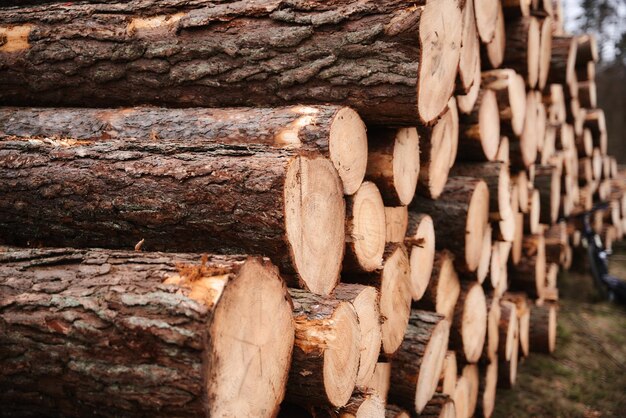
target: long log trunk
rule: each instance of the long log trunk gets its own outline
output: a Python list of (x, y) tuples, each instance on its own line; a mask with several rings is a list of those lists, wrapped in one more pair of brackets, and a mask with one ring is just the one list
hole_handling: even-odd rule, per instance
[[(4, 414), (19, 416), (224, 416), (274, 416), (284, 395), (294, 338), (294, 326), (289, 296), (276, 268), (261, 259), (238, 256), (203, 256), (192, 254), (145, 253), (101, 250), (47, 249), (28, 250), (12, 249), (0, 254), (0, 362), (0, 400)], [(242, 388), (237, 396), (233, 396), (232, 388)]]
[(375, 287), (380, 292), (380, 313), (383, 319), (381, 327), (382, 335), (382, 351), (388, 355), (393, 355), (400, 346), (404, 335), (409, 318), (411, 305), (411, 293), (409, 289), (410, 267), (407, 251), (403, 244), (392, 243), (386, 245), (382, 269), (371, 273), (356, 275), (348, 275), (342, 278), (345, 282), (357, 282)]
[(434, 199), (438, 198), (446, 185), (450, 168), (456, 159), (459, 137), (459, 118), (456, 101), (451, 98), (447, 111), (437, 122), (434, 126), (418, 126), (420, 145), (420, 171), (417, 192), (421, 195)]
[(501, 315), (499, 325), (499, 335), (498, 358), (501, 360), (510, 361), (515, 351), (515, 346), (519, 344), (519, 322), (517, 318), (517, 308), (514, 303), (506, 300), (500, 300)]
[(508, 69), (502, 69), (484, 72), (482, 75), (482, 84), (484, 88), (496, 91), (501, 127), (501, 134), (506, 136), (510, 139), (513, 137), (517, 138), (522, 134), (526, 115), (526, 96), (524, 80), (514, 70)]
[(443, 316), (430, 312), (413, 310), (411, 316), (405, 337), (400, 348), (394, 357), (392, 362), (391, 383), (389, 397), (392, 402), (420, 414), (434, 394), (438, 383), (446, 352), (450, 327), (449, 323)]
[(469, 363), (474, 363), (478, 361), (482, 353), (487, 330), (487, 306), (484, 291), (478, 282), (463, 282), (461, 285), (461, 291), (454, 312), (450, 334), (450, 348), (455, 350), (459, 359)]
[(413, 200), (420, 170), (420, 154), (418, 133), (415, 128), (390, 129), (386, 128), (375, 128), (368, 131), (369, 147), (366, 178), (374, 182), (380, 190), (385, 204), (390, 206), (407, 205)]
[(499, 343), (499, 327), (501, 316), (500, 298), (494, 296), (487, 296), (486, 300), (488, 309), (487, 320), (487, 327), (486, 342), (484, 345), (481, 362), (492, 362), (497, 359)]
[(525, 78), (528, 87), (533, 88), (537, 85), (539, 76), (540, 44), (541, 39), (540, 32), (540, 26), (537, 19), (533, 17), (523, 17), (506, 23), (506, 46), (504, 60), (504, 66), (513, 69)]
[(410, 212), (408, 215), (408, 225), (404, 241), (409, 253), (410, 267), (410, 288), (413, 301), (419, 301), (423, 296), (429, 284), (433, 269), (435, 253), (435, 234), (434, 225), (432, 219), (429, 215)]
[(367, 162), (367, 137), (364, 124), (355, 111), (337, 106), (295, 106), (286, 108), (174, 109), (143, 107), (122, 109), (48, 108), (0, 108), (1, 134), (6, 136), (54, 138), (70, 138), (83, 141), (111, 140), (132, 138), (143, 141), (172, 140), (186, 140), (212, 144), (237, 145), (266, 145), (273, 148), (290, 149), (295, 153), (318, 152), (331, 160), (338, 172), (343, 183), (344, 193), (350, 195), (356, 192), (364, 178)]
[(300, 289), (288, 289), (294, 305), (295, 330), (295, 344), (286, 395), (287, 401), (304, 406), (327, 406), (341, 407), (347, 403), (355, 387), (358, 372), (361, 342), (361, 334), (357, 314), (353, 305), (349, 302), (315, 295)]
[(385, 209), (382, 198), (377, 187), (371, 182), (364, 182), (355, 194), (346, 198), (346, 247), (343, 268), (343, 272), (370, 272), (381, 268), (383, 255), (385, 247), (386, 227)]
[(489, 192), (485, 181), (464, 177), (455, 177), (449, 179), (443, 192), (438, 200), (417, 199), (411, 204), (410, 209), (423, 213), (429, 214), (437, 227), (435, 231), (436, 237), (436, 248), (441, 249), (448, 249), (455, 254), (455, 264), (458, 270), (473, 272), (478, 268), (482, 253), (484, 232), (488, 225), (489, 205)]
[(330, 8), (325, 1), (309, 2), (305, 5), (276, 3), (270, 1), (233, 3), (226, 7), (217, 1), (190, 4), (183, 0), (161, 0), (157, 2), (136, 0), (129, 2), (109, 2), (105, 4), (73, 4), (70, 15), (64, 6), (37, 6), (3, 10), (0, 15), (7, 41), (0, 50), (0, 62), (4, 70), (0, 79), (0, 100), (3, 104), (82, 105), (120, 105), (154, 103), (176, 106), (271, 106), (302, 103), (334, 103), (352, 106), (370, 122), (381, 124), (414, 124), (419, 120), (428, 124), (442, 113), (454, 89), (461, 44), (461, 9), (455, 0), (420, 1), (410, 5), (402, 1), (355, 3), (349, 0), (336, 3)]
[(537, 97), (531, 90), (526, 97), (526, 109), (523, 130), (518, 142), (511, 138), (511, 165), (520, 169), (525, 169), (535, 162), (537, 158), (538, 148), (541, 133), (539, 127), (540, 122), (539, 117), (539, 104), (537, 101)]
[(488, 89), (481, 89), (477, 99), (470, 114), (460, 116), (459, 123), (459, 146), (463, 151), (457, 155), (457, 160), (468, 161), (494, 161), (497, 155), (500, 138), (500, 126), (498, 105), (495, 92)]
[(460, 291), (460, 283), (459, 278), (454, 268), (454, 256), (447, 250), (436, 252), (434, 257), (432, 273), (427, 287), (421, 299), (414, 305), (419, 308), (434, 311), (444, 316), (448, 321), (452, 321), (454, 310)]
[(550, 354), (554, 352), (556, 344), (557, 316), (556, 304), (547, 302), (540, 306), (533, 306), (530, 315), (530, 348), (532, 352)]
[(372, 379), (380, 352), (382, 335), (380, 319), (380, 311), (379, 306), (380, 300), (380, 296), (377, 290), (373, 287), (356, 284), (351, 284), (341, 283), (335, 289), (333, 293), (333, 297), (339, 300), (351, 302), (356, 312), (359, 323), (360, 335), (360, 352), (359, 367), (356, 382), (356, 386), (360, 388), (365, 388)]
[(115, 248), (131, 248), (144, 238), (144, 249), (176, 251), (222, 251), (268, 255), (286, 273), (294, 273), (307, 288), (316, 293), (329, 294), (338, 281), (344, 242), (345, 207), (340, 179), (330, 161), (317, 157), (294, 156), (287, 151), (237, 146), (216, 145), (187, 141), (162, 141), (150, 144), (143, 141), (75, 142), (60, 140), (8, 140), (0, 141), (0, 192), (5, 198), (0, 201), (0, 228), (4, 242), (18, 245), (95, 246)]

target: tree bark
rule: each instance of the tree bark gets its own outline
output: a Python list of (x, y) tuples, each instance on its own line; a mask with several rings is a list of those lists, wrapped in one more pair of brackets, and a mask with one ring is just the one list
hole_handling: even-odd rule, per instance
[[(242, 256), (148, 253), (104, 250), (46, 249), (27, 250), (13, 248), (0, 253), (0, 400), (5, 416), (168, 416), (275, 416), (284, 394), (293, 343), (294, 327), (289, 296), (276, 268), (262, 259)], [(243, 388), (237, 397), (232, 396), (232, 387)]]
[(449, 396), (441, 394), (435, 394), (431, 400), (425, 406), (423, 411), (420, 415), (421, 417), (432, 418), (453, 418), (457, 416), (456, 413), (455, 404)]
[(528, 87), (533, 88), (537, 87), (539, 67), (540, 35), (540, 26), (537, 19), (533, 17), (524, 17), (514, 20), (508, 21), (506, 25), (506, 46), (504, 60), (504, 67), (513, 69), (525, 78)]
[(455, 256), (455, 263), (457, 270), (472, 272), (477, 269), (480, 261), (483, 243), (484, 232), (487, 227), (488, 221), (489, 192), (485, 181), (464, 177), (455, 177), (449, 179), (439, 200), (417, 199), (411, 203), (410, 209), (430, 215), (437, 226), (436, 231), (436, 248), (441, 249), (449, 249)]
[(319, 157), (294, 156), (289, 151), (260, 147), (206, 144), (200, 141), (161, 141), (157, 143), (131, 140), (99, 142), (59, 139), (9, 139), (0, 142), (0, 192), (5, 198), (0, 201), (0, 232), (5, 243), (20, 245), (44, 245), (85, 247), (130, 248), (144, 238), (144, 249), (175, 251), (213, 251), (267, 255), (286, 273), (291, 274), (314, 293), (329, 294), (338, 281), (345, 242), (345, 207), (340, 179), (330, 161)]
[(427, 403), (434, 395), (442, 368), (449, 336), (449, 323), (443, 316), (430, 312), (413, 310), (411, 316), (404, 341), (393, 359), (391, 375), (391, 383), (389, 397), (392, 402), (420, 414), (424, 410)]
[(448, 321), (452, 321), (454, 310), (460, 291), (460, 281), (453, 264), (454, 256), (447, 250), (435, 252), (432, 273), (428, 285), (421, 299), (414, 305), (421, 309), (434, 311), (444, 316)]
[(355, 387), (358, 371), (361, 341), (361, 335), (356, 311), (350, 302), (314, 295), (304, 290), (288, 289), (294, 304), (295, 334), (295, 341), (292, 364), (289, 373), (286, 396), (287, 401), (304, 406), (329, 406), (340, 407), (346, 405)]
[(346, 0), (329, 5), (322, 1), (288, 4), (272, 1), (228, 3), (214, 1), (197, 4), (181, 0), (135, 1), (100, 4), (47, 5), (3, 10), (0, 14), (7, 41), (0, 51), (0, 62), (4, 70), (0, 79), (0, 102), (4, 104), (102, 106), (155, 103), (173, 106), (273, 106), (304, 103), (332, 103), (352, 106), (370, 123), (396, 125), (432, 122), (441, 114), (454, 89), (461, 39), (461, 10), (455, 0), (419, 1), (409, 5), (402, 1), (360, 3)]
[(556, 344), (557, 314), (556, 304), (545, 301), (541, 306), (533, 306), (530, 315), (530, 348), (532, 352), (550, 354), (554, 352)]
[(591, 61), (594, 62), (598, 62), (599, 58), (599, 53), (597, 41), (595, 35), (591, 34), (584, 34), (576, 37), (577, 44), (576, 65), (578, 67), (586, 64)]
[(502, 0), (502, 4), (505, 16), (509, 19), (512, 18), (516, 18), (524, 16), (530, 16), (530, 10), (531, 0)]
[(450, 348), (456, 351), (459, 360), (469, 363), (476, 363), (479, 359), (482, 353), (486, 335), (487, 325), (487, 306), (484, 291), (478, 282), (461, 282), (461, 291), (454, 312), (450, 334)]
[(519, 262), (511, 271), (511, 281), (510, 285), (511, 289), (526, 292), (531, 298), (541, 298), (545, 284), (546, 263), (545, 244), (544, 238), (541, 233), (536, 235), (528, 235), (524, 237), (523, 244), (522, 256)]
[(266, 145), (272, 148), (291, 150), (295, 153), (320, 153), (332, 161), (342, 180), (345, 194), (350, 195), (356, 192), (364, 178), (367, 162), (367, 137), (365, 125), (355, 111), (338, 106), (295, 106), (279, 108), (175, 109), (143, 107), (120, 109), (53, 108), (0, 108), (0, 134), (5, 136), (55, 138), (70, 138), (78, 140), (99, 141), (133, 139), (143, 141), (176, 140), (187, 140), (202, 143), (232, 145)]
[(561, 189), (561, 177), (562, 169), (553, 165), (535, 165), (534, 185), (535, 189), (539, 191), (541, 208), (540, 215), (540, 222), (544, 224), (550, 225), (556, 222), (558, 217), (559, 212)]
[(468, 161), (494, 161), (497, 155), (500, 138), (500, 125), (498, 105), (495, 92), (488, 89), (482, 89), (479, 93), (478, 97), (470, 114), (460, 116), (459, 123), (459, 145), (463, 151), (457, 155), (457, 160)]
[(399, 243), (404, 242), (408, 226), (408, 208), (405, 206), (399, 206), (395, 207), (385, 207), (386, 238), (386, 242), (391, 243)]
[(484, 88), (495, 91), (499, 110), (499, 116), (501, 127), (500, 131), (502, 135), (512, 138), (517, 138), (522, 134), (526, 110), (526, 98), (525, 85), (522, 77), (517, 74), (514, 70), (508, 69), (502, 69), (484, 72), (482, 75), (482, 84)]

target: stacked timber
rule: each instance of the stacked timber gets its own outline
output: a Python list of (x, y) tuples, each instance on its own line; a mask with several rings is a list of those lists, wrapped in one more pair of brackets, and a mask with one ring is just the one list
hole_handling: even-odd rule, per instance
[(570, 268), (586, 215), (607, 249), (626, 231), (626, 176), (608, 154), (606, 120), (597, 103), (595, 64), (599, 58), (594, 36), (566, 34), (560, 1), (488, 0), (249, 2), (162, 0), (7, 1), (0, 8), (0, 401), (3, 416), (149, 416), (326, 417), (492, 417), (498, 390), (514, 387), (520, 358), (556, 350), (559, 270)]

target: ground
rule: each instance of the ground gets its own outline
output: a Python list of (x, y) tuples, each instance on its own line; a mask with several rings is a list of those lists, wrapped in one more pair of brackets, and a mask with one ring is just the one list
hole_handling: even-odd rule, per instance
[[(517, 418), (515, 417), (626, 417), (626, 308), (603, 301), (595, 289), (590, 275), (573, 271), (559, 275), (561, 297), (558, 324), (557, 350), (552, 356), (532, 354), (520, 364), (517, 385), (513, 390), (498, 389), (495, 417)], [(626, 279), (626, 245), (622, 244), (611, 258), (611, 274)]]

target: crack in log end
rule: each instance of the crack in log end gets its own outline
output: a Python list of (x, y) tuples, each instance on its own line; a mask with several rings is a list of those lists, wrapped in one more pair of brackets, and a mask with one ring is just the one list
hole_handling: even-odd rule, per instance
[(295, 338), (294, 345), (301, 349), (304, 353), (308, 354), (314, 352), (321, 352), (330, 347), (330, 343), (336, 339), (334, 329), (336, 325), (334, 319), (309, 319), (304, 315), (294, 317), (295, 331)]
[(0, 53), (11, 53), (25, 50), (30, 48), (29, 37), (32, 27), (33, 26), (29, 24), (16, 26), (0, 27), (0, 37), (3, 41), (0, 46)]
[(141, 37), (145, 37), (159, 35), (170, 32), (175, 32), (178, 26), (178, 22), (188, 14), (181, 12), (171, 15), (160, 15), (148, 17), (147, 18), (139, 17), (133, 18), (127, 26), (126, 31), (129, 36)]

